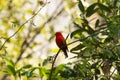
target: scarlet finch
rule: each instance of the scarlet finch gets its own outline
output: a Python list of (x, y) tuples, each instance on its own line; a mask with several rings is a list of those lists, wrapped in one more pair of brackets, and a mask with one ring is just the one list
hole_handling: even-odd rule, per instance
[(66, 42), (61, 32), (56, 32), (56, 43), (59, 48), (63, 51), (66, 58), (68, 57), (67, 50), (68, 52), (68, 46), (67, 48)]

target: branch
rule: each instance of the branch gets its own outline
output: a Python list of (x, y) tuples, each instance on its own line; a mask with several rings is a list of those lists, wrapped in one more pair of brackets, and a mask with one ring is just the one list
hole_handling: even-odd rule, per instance
[[(52, 80), (52, 75), (55, 62), (57, 57), (60, 52), (61, 49), (59, 49), (59, 50), (55, 56), (55, 57), (52, 63), (51, 71), (49, 76), (49, 80)], [(90, 37), (94, 36), (99, 33), (103, 32), (104, 30), (103, 31), (99, 31), (95, 33), (91, 34), (91, 35), (84, 38), (79, 39), (67, 44), (68, 45), (70, 45), (78, 41), (85, 40)], [(69, 33), (66, 38), (67, 39), (69, 35)], [(104, 23), (103, 25), (99, 25), (101, 26), (105, 25)], [(105, 29), (104, 27), (103, 29)]]
[[(17, 31), (5, 40), (3, 44), (0, 48), (0, 50), (4, 47), (5, 43), (11, 39), (13, 37), (21, 30), (24, 25), (36, 16), (43, 8), (46, 4), (43, 4), (43, 6), (39, 8), (39, 10), (31, 17), (20, 26), (19, 27)], [(16, 61), (15, 64), (19, 61), (24, 51), (25, 50), (23, 50), (20, 55), (21, 56), (17, 58), (20, 58), (16, 60), (18, 61)], [(2, 80), (5, 80), (8, 75), (4, 75), (2, 78)], [(28, 44), (27, 46), (29, 46)]]
[(117, 68), (116, 66), (113, 71), (110, 75), (109, 77), (112, 77), (115, 72)]
[[(66, 45), (70, 45), (77, 42), (77, 41), (81, 41), (85, 40), (90, 37), (92, 37), (100, 33), (106, 31), (104, 30), (103, 31), (99, 31), (89, 35), (90, 36), (84, 37), (86, 38), (81, 38), (69, 43)], [(106, 28), (103, 28), (103, 30), (104, 29)], [(107, 30), (108, 29), (106, 29), (106, 30)]]
[[(59, 54), (61, 50), (60, 48), (59, 50), (55, 56), (54, 60), (53, 60), (51, 69), (49, 77), (49, 80), (52, 80), (52, 76), (54, 65), (58, 55), (59, 55)], [(67, 39), (69, 35), (70, 34), (68, 34), (65, 40), (67, 40)], [(64, 47), (63, 45), (62, 47)]]
[[(61, 49), (60, 48), (56, 55), (52, 63), (51, 71), (49, 76), (49, 80), (52, 80), (52, 75), (55, 62), (58, 55)], [(100, 31), (98, 32), (97, 32), (93, 34), (91, 34), (91, 35), (81, 39), (79, 39), (67, 44), (68, 45), (70, 45), (78, 41), (84, 40), (97, 34), (102, 32), (104, 31)], [(68, 36), (65, 38), (67, 39), (69, 35), (68, 33)]]
[(17, 31), (6, 39), (0, 48), (0, 50), (4, 47), (5, 43), (11, 39), (13, 37), (21, 30), (24, 25), (36, 16), (41, 10), (45, 5), (43, 5), (35, 14), (26, 21), (20, 26), (19, 27)]
[[(62, 13), (63, 9), (63, 8), (55, 15), (53, 15), (48, 18), (47, 21), (45, 21), (41, 27), (36, 28), (36, 33), (32, 36), (31, 40), (27, 41), (27, 39), (25, 40), (24, 41), (21, 48), (22, 48), (20, 54), (17, 59), (15, 63), (16, 65), (18, 62), (21, 58), (21, 57), (25, 51), (27, 49), (23, 49), (22, 47), (29, 48), (31, 43), (33, 42), (35, 38), (45, 26), (45, 25), (54, 19), (58, 18), (56, 17), (58, 16)], [(56, 13), (58, 9), (62, 3), (61, 1), (60, 3), (54, 11), (53, 13)], [(24, 43), (25, 43), (25, 44), (24, 45)]]
[(52, 63), (51, 71), (49, 76), (49, 80), (52, 80), (52, 75), (55, 62), (59, 53), (61, 49), (59, 49), (59, 50), (55, 56), (55, 57)]

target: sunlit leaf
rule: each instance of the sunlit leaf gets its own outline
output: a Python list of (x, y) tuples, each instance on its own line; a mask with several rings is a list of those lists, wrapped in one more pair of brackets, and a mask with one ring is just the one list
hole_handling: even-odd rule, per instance
[(13, 66), (9, 65), (7, 65), (7, 69), (5, 70), (9, 73), (7, 74), (11, 74), (15, 76), (16, 74), (15, 68)]
[(46, 80), (49, 76), (48, 73), (49, 75), (49, 70), (48, 70), (45, 68), (41, 68), (41, 73), (45, 78)]
[(98, 5), (101, 10), (104, 10), (108, 12), (111, 12), (110, 8), (100, 3)]
[[(17, 70), (16, 69), (16, 73), (21, 73), (19, 72), (26, 70), (24, 69), (29, 69), (33, 66), (30, 64), (28, 64), (24, 66)], [(27, 72), (22, 72), (23, 75), (27, 74), (25, 73)]]
[(65, 65), (63, 64), (59, 65), (55, 70), (54, 75), (57, 75), (60, 71), (64, 71), (65, 69)]
[(87, 8), (86, 13), (87, 18), (88, 17), (94, 14), (98, 9), (97, 7), (96, 9), (97, 3), (95, 3), (91, 5)]
[(81, 28), (80, 27), (80, 26), (76, 24), (77, 23), (80, 24), (78, 23), (83, 23), (83, 20), (80, 18), (76, 18), (75, 20), (76, 23), (73, 24), (77, 25), (75, 27)]
[(4, 59), (7, 64), (7, 65), (11, 65), (11, 66), (15, 67), (15, 63), (11, 60), (12, 59), (8, 57), (4, 57)]
[(83, 4), (81, 0), (78, 0), (79, 3), (78, 6), (81, 12), (84, 13), (85, 10)]
[(94, 33), (94, 29), (93, 29), (88, 25), (89, 26), (85, 26), (85, 32), (86, 30), (89, 34), (93, 34)]
[(83, 44), (80, 44), (76, 46), (70, 50), (71, 52), (75, 51), (80, 50), (85, 47)]
[(48, 64), (50, 62), (48, 61), (50, 60), (46, 59), (44, 60), (42, 65), (44, 66)]
[(32, 67), (32, 65), (30, 64), (28, 64), (22, 67), (22, 68), (26, 69)]
[(38, 68), (33, 68), (29, 70), (27, 74), (26, 74), (28, 78), (35, 76), (34, 75), (33, 71), (34, 71)]
[(74, 31), (73, 31), (70, 36), (71, 38), (75, 37), (76, 38), (80, 38), (81, 35), (83, 31), (82, 29), (78, 29)]

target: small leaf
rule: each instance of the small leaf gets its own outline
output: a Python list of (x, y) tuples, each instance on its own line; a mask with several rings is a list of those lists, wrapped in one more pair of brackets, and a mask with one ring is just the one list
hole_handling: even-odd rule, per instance
[[(72, 51), (72, 52), (70, 53), (75, 54), (77, 55), (81, 53), (79, 52)], [(79, 56), (75, 56), (70, 59), (74, 58), (77, 58)]]
[(90, 34), (93, 34), (94, 33), (94, 29), (93, 29), (88, 25), (89, 26), (85, 26), (85, 30)]
[(71, 52), (74, 51), (80, 50), (85, 47), (84, 45), (80, 44), (75, 47), (71, 49)]
[(62, 64), (60, 65), (55, 69), (54, 74), (55, 75), (59, 74), (60, 71), (64, 71), (66, 66), (64, 65), (66, 64)]
[(82, 30), (80, 29), (73, 31), (70, 36), (71, 38), (76, 36), (78, 33), (78, 37), (80, 33), (81, 35)]
[(95, 27), (98, 27), (100, 22), (99, 19), (97, 19), (95, 25)]
[(38, 68), (32, 68), (32, 69), (28, 71), (27, 76), (28, 78), (33, 77), (33, 73), (34, 75), (33, 71), (34, 71)]
[(27, 78), (29, 78), (33, 76), (33, 72), (28, 72), (27, 74)]
[(8, 57), (4, 57), (4, 59), (7, 64), (8, 65), (12, 65), (10, 66), (15, 67), (15, 65), (13, 61), (9, 58)]
[(48, 64), (49, 60), (47, 59), (44, 60), (42, 65), (44, 66)]
[[(16, 73), (19, 73), (21, 70), (31, 68), (32, 66), (33, 65), (30, 64), (26, 65), (17, 70), (16, 69)], [(23, 74), (25, 74), (24, 72)]]
[(83, 28), (76, 23), (74, 23), (75, 27), (80, 28), (76, 30), (71, 33), (70, 38), (75, 37), (76, 34), (80, 35), (84, 30), (83, 29)]
[(81, 12), (84, 13), (85, 11), (84, 7), (81, 1), (82, 0), (78, 0), (79, 3), (78, 6)]
[(91, 5), (87, 8), (86, 13), (87, 18), (88, 17), (95, 13), (98, 9), (99, 8), (95, 8), (97, 5), (97, 3), (95, 3)]
[(49, 72), (49, 70), (45, 68), (42, 68), (41, 70), (41, 74), (46, 78), (50, 77), (48, 76)]
[(81, 26), (78, 24), (74, 22), (75, 27), (80, 28), (81, 30)]
[(24, 66), (21, 68), (25, 68), (24, 69), (32, 67), (32, 66), (33, 65), (29, 64)]
[(110, 8), (104, 5), (99, 3), (98, 5), (101, 10), (104, 10), (108, 12), (111, 12)]
[(15, 76), (16, 74), (15, 68), (13, 66), (9, 65), (7, 65), (7, 69), (5, 70), (9, 73), (7, 74), (11, 74)]
[(29, 72), (27, 71), (23, 71), (25, 72), (21, 72), (20, 75), (22, 75), (22, 76), (27, 74)]

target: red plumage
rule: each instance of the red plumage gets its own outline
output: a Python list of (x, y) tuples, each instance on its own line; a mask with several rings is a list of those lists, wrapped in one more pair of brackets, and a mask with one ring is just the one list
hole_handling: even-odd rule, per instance
[(56, 43), (59, 48), (63, 51), (66, 58), (68, 57), (67, 50), (68, 52), (68, 48), (65, 40), (61, 32), (56, 32)]

